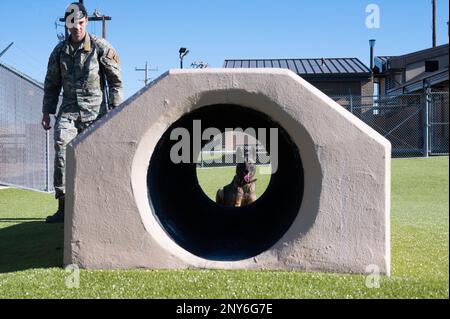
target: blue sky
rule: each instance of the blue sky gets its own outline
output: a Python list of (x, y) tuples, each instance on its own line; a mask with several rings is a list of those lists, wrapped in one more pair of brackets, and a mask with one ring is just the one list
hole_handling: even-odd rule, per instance
[[(143, 72), (135, 72), (135, 67), (142, 67), (147, 60), (151, 68), (158, 68), (158, 72), (151, 72), (150, 76), (154, 78), (169, 69), (179, 67), (178, 50), (183, 45), (191, 51), (185, 58), (185, 67), (197, 60), (205, 61), (212, 67), (221, 67), (226, 58), (299, 58), (322, 57), (356, 57), (369, 64), (368, 39), (377, 39), (375, 55), (397, 55), (431, 47), (431, 0), (384, 0), (374, 1), (352, 0), (204, 0), (188, 1), (174, 0), (156, 1), (132, 0), (128, 1), (110, 0), (84, 0), (90, 14), (96, 8), (114, 19), (108, 23), (108, 39), (121, 55), (126, 98), (143, 86)], [(0, 0), (0, 51), (13, 41), (15, 45), (1, 58), (0, 62), (10, 65), (40, 81), (44, 80), (48, 55), (57, 43), (55, 20), (62, 15), (69, 1), (57, 0)], [(449, 0), (437, 0), (437, 44), (448, 43), (447, 27)], [(380, 28), (366, 28), (366, 6), (374, 3), (380, 7)], [(101, 35), (101, 24), (91, 22), (88, 31)]]

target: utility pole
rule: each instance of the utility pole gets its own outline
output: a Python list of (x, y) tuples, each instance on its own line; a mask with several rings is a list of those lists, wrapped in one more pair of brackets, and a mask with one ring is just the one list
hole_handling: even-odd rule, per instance
[(158, 71), (158, 68), (154, 69), (149, 69), (148, 67), (148, 63), (146, 60), (145, 65), (145, 67), (143, 68), (139, 68), (135, 67), (135, 71), (141, 71), (145, 72), (145, 76), (143, 81), (144, 81), (145, 86), (147, 86), (148, 82), (151, 79), (148, 76), (148, 72), (151, 71)]
[(436, 0), (432, 0), (432, 46), (433, 48), (436, 47)]

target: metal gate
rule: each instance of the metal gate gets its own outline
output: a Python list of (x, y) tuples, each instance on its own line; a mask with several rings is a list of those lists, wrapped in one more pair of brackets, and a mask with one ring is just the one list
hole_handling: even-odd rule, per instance
[(332, 98), (337, 102), (389, 140), (392, 146), (392, 157), (405, 157), (439, 155), (449, 155), (449, 92), (427, 92), (422, 94), (407, 94), (391, 96), (336, 96)]
[(428, 94), (430, 111), (429, 112), (429, 155), (449, 155), (449, 92), (436, 92)]

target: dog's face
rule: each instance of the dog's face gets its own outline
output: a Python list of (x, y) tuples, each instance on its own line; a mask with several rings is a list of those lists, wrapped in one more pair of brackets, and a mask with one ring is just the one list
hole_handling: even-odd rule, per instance
[(246, 159), (243, 163), (238, 163), (236, 167), (236, 175), (238, 179), (238, 181), (242, 184), (248, 183), (254, 179), (256, 172), (256, 167), (255, 163), (251, 162)]

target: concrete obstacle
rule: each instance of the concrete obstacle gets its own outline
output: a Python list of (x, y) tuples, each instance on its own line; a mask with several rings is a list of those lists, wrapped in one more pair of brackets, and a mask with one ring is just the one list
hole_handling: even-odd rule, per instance
[[(126, 101), (78, 137), (67, 149), (67, 183), (64, 262), (86, 268), (150, 268), (291, 269), (351, 273), (362, 273), (374, 268), (381, 274), (390, 274), (390, 142), (307, 82), (287, 69), (202, 69), (170, 71)], [(240, 208), (222, 207), (209, 200), (200, 188), (196, 176), (196, 163), (173, 163), (169, 154), (176, 141), (171, 138), (171, 132), (178, 128), (195, 135), (197, 130), (192, 124), (200, 119), (202, 128), (254, 128), (277, 129), (276, 142), (267, 139), (266, 149), (277, 156), (278, 165), (263, 196), (251, 205)], [(204, 144), (191, 146), (193, 159)]]

